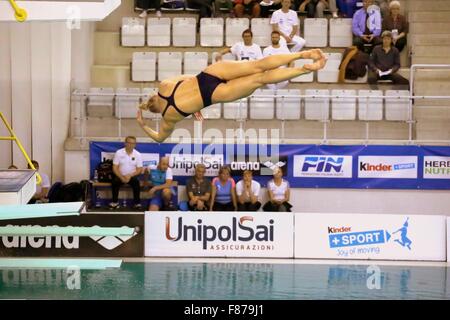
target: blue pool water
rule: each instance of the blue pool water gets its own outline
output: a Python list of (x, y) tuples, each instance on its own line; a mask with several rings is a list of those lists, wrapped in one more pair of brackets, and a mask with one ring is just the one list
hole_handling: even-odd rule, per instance
[(380, 265), (368, 270), (369, 265), (317, 264), (227, 263), (211, 262), (207, 263), (195, 262), (186, 263), (166, 261), (168, 262), (149, 262), (123, 263), (120, 269), (94, 270), (80, 270), (79, 273), (65, 270), (40, 270), (18, 269), (0, 270), (0, 299), (161, 299), (194, 300), (198, 299), (215, 300), (265, 300), (280, 299), (284, 300), (305, 299), (450, 299), (450, 278), (449, 269), (444, 266), (416, 266)]

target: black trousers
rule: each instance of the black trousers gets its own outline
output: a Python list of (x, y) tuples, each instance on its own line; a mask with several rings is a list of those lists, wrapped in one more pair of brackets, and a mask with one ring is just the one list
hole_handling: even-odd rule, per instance
[(275, 204), (269, 201), (263, 206), (263, 210), (267, 212), (291, 212), (292, 205), (287, 202), (283, 202), (281, 205)]
[(269, 18), (272, 12), (269, 10), (277, 10), (281, 8), (281, 4), (280, 3), (278, 4), (273, 4), (269, 6), (265, 6), (261, 5), (261, 11), (260, 16), (263, 18)]
[(405, 37), (407, 36), (403, 37), (397, 40), (397, 43), (396, 41), (395, 46), (399, 51), (400, 53), (403, 50), (407, 43), (407, 38)]
[(200, 10), (199, 15), (200, 18), (207, 18), (212, 16), (212, 0), (187, 0), (187, 5), (191, 8), (198, 9)]
[(135, 3), (135, 7), (145, 10), (147, 10), (151, 8), (155, 8), (156, 10), (160, 10), (161, 6), (161, 0), (136, 0)]
[(254, 203), (249, 202), (243, 203), (245, 204), (238, 203), (238, 211), (256, 211), (261, 207), (261, 203), (258, 201)]
[(316, 7), (319, 1), (320, 0), (311, 0), (306, 6), (307, 17), (310, 18), (314, 18), (315, 16)]
[(197, 206), (198, 205), (191, 206), (191, 205), (188, 200), (188, 205), (189, 211), (209, 211), (209, 207), (208, 204), (205, 204), (202, 210), (198, 209)]
[(378, 74), (372, 71), (369, 71), (368, 80), (369, 84), (373, 85), (377, 84), (378, 80), (390, 80), (394, 83), (392, 84), (408, 86), (409, 84), (409, 80), (400, 75), (396, 73), (380, 77)]
[(220, 204), (222, 203), (215, 202), (213, 206), (213, 211), (234, 211), (234, 206), (232, 202), (231, 202), (224, 204)]
[(370, 55), (374, 47), (379, 44), (382, 44), (382, 38), (377, 36), (373, 38), (371, 42), (367, 42), (365, 41), (361, 38), (357, 36), (354, 36), (353, 39), (353, 45), (357, 46), (359, 49), (360, 50)]
[[(136, 204), (140, 203), (140, 185), (139, 181), (137, 177), (132, 177), (128, 183), (127, 184), (131, 186), (133, 191), (134, 204)], [(124, 183), (115, 175), (113, 175), (112, 184), (112, 202), (118, 203), (118, 197), (120, 188)]]

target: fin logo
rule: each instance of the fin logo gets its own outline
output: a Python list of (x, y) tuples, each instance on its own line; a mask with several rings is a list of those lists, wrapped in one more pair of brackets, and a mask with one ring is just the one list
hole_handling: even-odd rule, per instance
[(352, 164), (353, 160), (352, 156), (340, 155), (313, 155), (294, 155), (294, 177), (314, 177), (337, 178), (352, 178)]
[(344, 157), (336, 157), (314, 156), (307, 156), (303, 164), (302, 172), (306, 172), (310, 171), (329, 173), (333, 171), (337, 173), (341, 172), (343, 167)]
[(375, 230), (356, 232), (346, 232), (338, 233), (330, 232), (330, 230), (334, 230), (337, 228), (328, 227), (329, 239), (329, 244), (330, 248), (352, 247), (356, 246), (367, 245), (381, 244), (386, 243), (391, 239), (393, 235), (399, 233), (400, 237), (394, 240), (393, 241), (410, 250), (412, 242), (407, 236), (409, 223), (408, 224), (409, 216), (404, 223), (402, 227), (395, 231), (390, 233), (386, 230)]
[(106, 249), (111, 251), (118, 247), (132, 238), (138, 234), (135, 230), (132, 236), (90, 236), (90, 238)]

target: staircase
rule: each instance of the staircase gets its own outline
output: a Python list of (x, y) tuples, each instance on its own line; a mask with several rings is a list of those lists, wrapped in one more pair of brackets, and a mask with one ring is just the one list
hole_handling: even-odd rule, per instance
[[(450, 0), (407, 0), (406, 5), (410, 27), (408, 41), (411, 51), (411, 60), (412, 64), (450, 64)], [(414, 120), (416, 121), (415, 138), (419, 140), (450, 140), (450, 99), (440, 100), (429, 100), (415, 100), (414, 107)], [(450, 95), (450, 68), (445, 70), (427, 69), (421, 69), (415, 72), (414, 95)]]

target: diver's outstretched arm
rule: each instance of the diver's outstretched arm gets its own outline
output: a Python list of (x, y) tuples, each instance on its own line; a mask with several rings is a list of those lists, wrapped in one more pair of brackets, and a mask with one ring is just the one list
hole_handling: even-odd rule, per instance
[(173, 132), (175, 125), (174, 123), (165, 121), (164, 119), (161, 120), (160, 131), (158, 132), (152, 129), (146, 125), (143, 119), (142, 110), (139, 110), (137, 116), (137, 121), (141, 127), (147, 134), (150, 137), (154, 140), (160, 143), (162, 142)]

